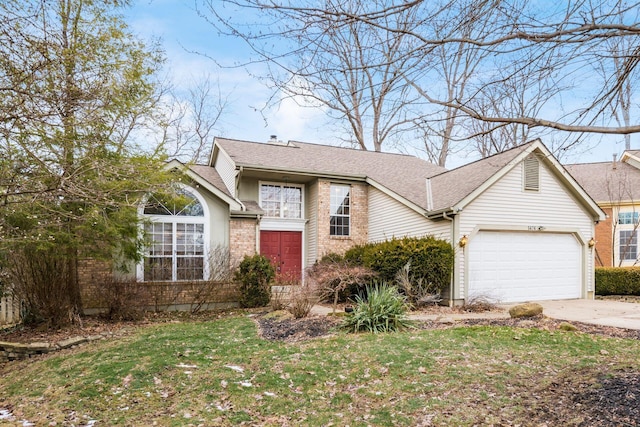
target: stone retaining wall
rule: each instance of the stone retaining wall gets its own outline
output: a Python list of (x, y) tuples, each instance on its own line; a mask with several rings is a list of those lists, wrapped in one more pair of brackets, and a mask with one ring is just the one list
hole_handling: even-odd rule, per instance
[(20, 343), (4, 342), (0, 341), (0, 363), (16, 360), (28, 359), (32, 357), (78, 346), (90, 342), (108, 338), (113, 336), (113, 332), (106, 332), (99, 335), (87, 336), (80, 336), (74, 337), (55, 343), (42, 342), (28, 343)]

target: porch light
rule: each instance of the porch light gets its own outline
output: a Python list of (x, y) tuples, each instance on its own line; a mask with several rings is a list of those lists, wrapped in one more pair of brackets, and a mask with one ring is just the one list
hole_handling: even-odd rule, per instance
[(459, 246), (463, 248), (467, 245), (468, 241), (468, 239), (467, 235), (463, 235), (459, 241)]
[(589, 248), (593, 248), (595, 246), (596, 242), (594, 238), (592, 237), (588, 242), (588, 244)]

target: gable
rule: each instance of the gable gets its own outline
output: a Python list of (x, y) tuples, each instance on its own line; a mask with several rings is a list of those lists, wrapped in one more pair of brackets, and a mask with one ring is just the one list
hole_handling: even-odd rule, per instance
[(539, 162), (539, 186), (537, 191), (526, 190), (524, 186), (526, 169), (523, 160), (467, 205), (462, 212), (463, 222), (471, 224), (485, 224), (490, 223), (523, 226), (537, 226), (571, 228), (579, 228), (584, 231), (585, 235), (590, 235), (593, 222), (592, 214), (558, 177), (554, 170), (543, 162)]
[[(568, 195), (578, 204), (584, 212), (588, 212), (594, 221), (601, 221), (605, 219), (606, 215), (598, 205), (546, 148), (540, 141), (536, 140), (518, 154), (476, 188), (467, 196), (452, 206), (454, 213), (463, 210), (478, 197), (515, 169), (519, 169), (520, 183), (520, 191), (528, 191), (535, 193), (536, 180), (542, 179), (542, 175), (536, 177), (536, 163), (539, 163), (540, 172), (544, 169), (548, 175), (553, 176), (557, 183), (564, 188), (564, 193)], [(520, 193), (510, 193), (515, 196)], [(524, 171), (529, 172), (525, 177)], [(542, 186), (541, 180), (537, 185)], [(537, 162), (532, 161), (537, 158)]]

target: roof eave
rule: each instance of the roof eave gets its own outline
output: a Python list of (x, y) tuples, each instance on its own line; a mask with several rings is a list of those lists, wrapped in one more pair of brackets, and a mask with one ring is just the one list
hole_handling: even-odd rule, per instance
[(240, 210), (244, 207), (239, 201), (228, 195), (213, 185), (207, 180), (184, 164), (176, 159), (173, 159), (165, 165), (165, 170), (178, 169), (188, 177), (228, 204), (231, 210)]
[(237, 162), (236, 165), (236, 169), (243, 168), (244, 172), (251, 171), (269, 173), (282, 173), (299, 175), (304, 176), (319, 177), (323, 177), (337, 179), (342, 179), (360, 181), (366, 181), (367, 177), (365, 175), (353, 174), (345, 174), (333, 172), (316, 171), (301, 169), (295, 169), (280, 167), (269, 167), (261, 165), (248, 164)]
[(380, 183), (370, 178), (366, 178), (366, 183), (377, 189), (385, 194), (390, 197), (423, 216), (427, 216), (428, 212), (426, 209), (402, 196)]

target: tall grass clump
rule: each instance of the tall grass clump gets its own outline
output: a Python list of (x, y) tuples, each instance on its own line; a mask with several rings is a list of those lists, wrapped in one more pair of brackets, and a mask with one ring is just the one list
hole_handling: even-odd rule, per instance
[(407, 318), (406, 313), (410, 307), (406, 301), (406, 297), (399, 293), (396, 287), (384, 283), (366, 287), (366, 296), (356, 295), (356, 304), (352, 313), (346, 317), (343, 324), (344, 328), (351, 332), (369, 332), (373, 333), (388, 332), (395, 332), (412, 326), (412, 322)]

